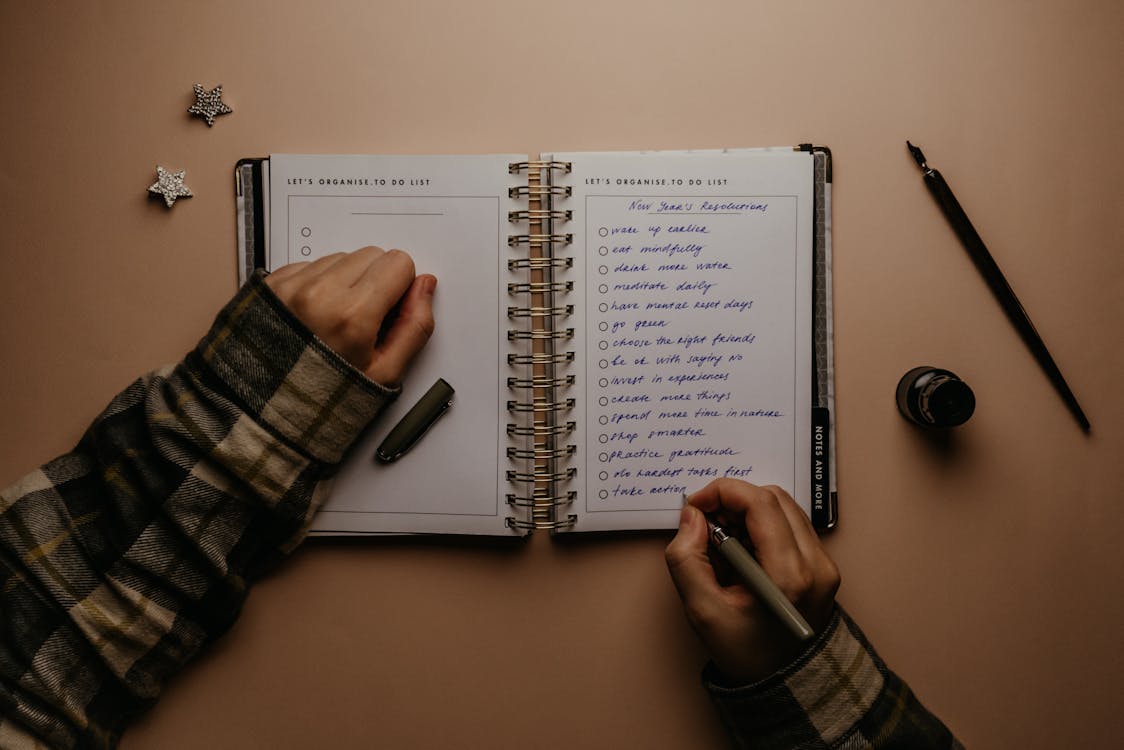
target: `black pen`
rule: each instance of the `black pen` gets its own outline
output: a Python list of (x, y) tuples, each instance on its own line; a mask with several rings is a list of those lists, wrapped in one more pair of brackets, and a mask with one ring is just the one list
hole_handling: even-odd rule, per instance
[(922, 170), (926, 185), (1010, 320), (1085, 433), (1090, 431), (1090, 424), (1057, 366), (1024, 309), (946, 182), (940, 172), (928, 166), (921, 150), (907, 140), (907, 147)]
[(438, 378), (435, 383), (392, 429), (376, 450), (375, 459), (387, 463), (395, 461), (412, 448), (439, 418), (449, 409), (452, 404), (455, 391), (444, 379)]

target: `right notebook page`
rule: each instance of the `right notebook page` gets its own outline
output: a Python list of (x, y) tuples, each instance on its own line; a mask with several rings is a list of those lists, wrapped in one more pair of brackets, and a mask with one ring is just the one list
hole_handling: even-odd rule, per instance
[(556, 280), (574, 280), (572, 317), (558, 325), (574, 328), (572, 373), (576, 375), (572, 464), (578, 471), (563, 489), (576, 489), (574, 531), (675, 528), (683, 496), (722, 476), (782, 486), (808, 511), (810, 503), (810, 457), (812, 345), (813, 155), (788, 149), (755, 149), (736, 151), (543, 154), (545, 159), (572, 163), (570, 174), (555, 174), (554, 184), (573, 188), (570, 197), (554, 196), (552, 208), (573, 210), (572, 221), (554, 226), (553, 233), (574, 233), (570, 247), (556, 246), (555, 254), (571, 253), (575, 263)]

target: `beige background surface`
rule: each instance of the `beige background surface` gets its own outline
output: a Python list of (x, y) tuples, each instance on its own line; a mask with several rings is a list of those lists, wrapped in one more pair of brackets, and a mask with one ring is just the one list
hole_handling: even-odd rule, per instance
[[(1122, 555), (1124, 246), (1119, 141), (1124, 131), (1124, 6), (1117, 2), (557, 2), (0, 2), (0, 353), (0, 485), (72, 446), (91, 417), (138, 373), (182, 356), (235, 288), (232, 166), (239, 157), (277, 152), (446, 153), (827, 144), (835, 151), (834, 237), (840, 527), (826, 542), (845, 574), (840, 597), (890, 663), (970, 747), (1109, 747), (1124, 744), (1120, 634), (1124, 620)], [(125, 736), (124, 748), (724, 747), (725, 739), (696, 678), (704, 656), (684, 622), (661, 560), (667, 534), (554, 543), (542, 535), (523, 548), (427, 542), (310, 544), (256, 589), (235, 629), (170, 687), (160, 705)], [(991, 297), (934, 204), (903, 144), (910, 137), (946, 175), (1028, 310), (1093, 422), (1092, 436), (1081, 434)], [(899, 375), (922, 362), (951, 368), (973, 385), (980, 405), (973, 420), (943, 441), (928, 439), (897, 416), (891, 396)], [(157, 164), (186, 171), (194, 196), (171, 209), (145, 195)], [(194, 82), (222, 86), (235, 113), (206, 125), (186, 115)]]

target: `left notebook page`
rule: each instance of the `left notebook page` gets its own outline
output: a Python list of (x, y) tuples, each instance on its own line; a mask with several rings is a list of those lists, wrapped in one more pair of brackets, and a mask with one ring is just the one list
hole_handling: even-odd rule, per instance
[[(435, 333), (409, 371), (401, 394), (356, 445), (335, 482), (329, 498), (313, 523), (313, 533), (410, 533), (515, 534), (506, 525), (505, 481), (507, 434), (503, 375), (510, 346), (506, 339), (506, 284), (519, 280), (507, 267), (508, 212), (521, 207), (507, 192), (519, 180), (508, 173), (508, 163), (524, 160), (525, 155), (449, 156), (364, 156), (272, 155), (269, 164), (269, 269), (371, 245), (408, 251), (418, 272), (436, 275)], [(396, 423), (440, 377), (455, 388), (454, 404), (411, 450), (395, 462), (386, 465), (373, 459), (377, 447)]]

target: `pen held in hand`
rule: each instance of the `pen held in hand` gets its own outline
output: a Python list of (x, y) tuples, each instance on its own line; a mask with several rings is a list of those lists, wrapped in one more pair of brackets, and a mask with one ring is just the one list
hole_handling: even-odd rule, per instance
[(707, 522), (710, 542), (719, 553), (727, 560), (756, 599), (783, 623), (798, 640), (806, 641), (814, 637), (814, 631), (810, 625), (737, 538), (730, 536), (708, 513)]

